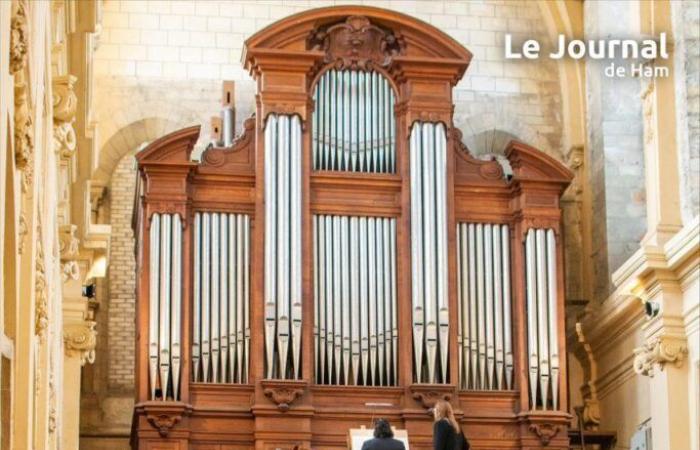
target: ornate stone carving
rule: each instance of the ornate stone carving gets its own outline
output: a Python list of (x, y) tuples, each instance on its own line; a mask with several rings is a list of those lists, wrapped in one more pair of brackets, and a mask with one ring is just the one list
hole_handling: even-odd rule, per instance
[(374, 66), (387, 67), (391, 64), (393, 57), (405, 53), (406, 42), (401, 35), (381, 28), (373, 24), (365, 16), (349, 16), (344, 22), (322, 27), (311, 32), (307, 40), (307, 48), (314, 50), (320, 50), (325, 52), (324, 62), (329, 63), (335, 62), (338, 69), (360, 69), (367, 70)]
[(27, 44), (27, 37), (28, 33), (27, 26), (27, 0), (19, 0), (12, 3), (12, 12), (10, 42), (10, 73), (13, 75), (24, 70), (26, 64)]
[(25, 214), (21, 213), (19, 217), (18, 226), (18, 250), (21, 255), (24, 249), (25, 236), (28, 234), (28, 227)]
[(41, 240), (41, 233), (39, 229), (37, 233), (35, 272), (35, 334), (42, 339), (44, 338), (48, 327), (49, 315), (48, 295), (46, 277), (46, 273), (43, 248)]
[(66, 354), (69, 356), (80, 356), (81, 365), (85, 365), (86, 362), (93, 363), (95, 359), (96, 336), (97, 332), (95, 329), (96, 321), (88, 320), (80, 324), (74, 324), (65, 326), (64, 331), (64, 339)]
[(276, 386), (271, 386), (264, 389), (263, 394), (276, 404), (278, 409), (282, 412), (286, 412), (290, 409), (290, 405), (298, 398), (302, 396), (304, 391), (301, 387), (295, 386), (289, 386), (280, 385)]
[(537, 435), (541, 442), (543, 446), (548, 446), (552, 438), (555, 437), (561, 428), (561, 426), (548, 423), (534, 423), (529, 425), (529, 430)]
[(59, 241), (61, 265), (61, 274), (65, 283), (68, 279), (77, 280), (79, 277), (79, 268), (76, 260), (79, 253), (79, 241), (75, 234), (78, 226), (71, 224), (59, 226)]
[(686, 343), (683, 339), (668, 337), (656, 337), (641, 347), (634, 349), (635, 355), (633, 365), (635, 372), (641, 375), (653, 377), (654, 373), (654, 369), (657, 365), (660, 370), (664, 369), (666, 364), (671, 363), (677, 367), (681, 366), (688, 352)]
[(591, 346), (586, 340), (581, 323), (576, 323), (575, 329), (578, 340), (578, 345), (573, 346), (572, 350), (583, 367), (584, 383), (581, 388), (581, 392), (583, 399), (583, 406), (581, 409), (581, 417), (585, 430), (597, 430), (600, 423), (600, 417), (599, 402), (597, 394), (597, 388), (594, 381), (597, 377), (597, 364), (595, 360)]
[(147, 416), (147, 420), (158, 432), (161, 437), (167, 437), (172, 429), (181, 419), (181, 415), (163, 414), (149, 414)]
[(15, 126), (14, 133), (14, 145), (15, 161), (17, 168), (22, 171), (22, 184), (23, 192), (27, 192), (32, 179), (33, 143), (33, 122), (31, 116), (27, 91), (27, 86), (23, 79), (23, 73), (19, 72), (15, 77), (15, 111), (14, 122)]
[(75, 133), (73, 126), (77, 107), (77, 97), (74, 91), (74, 85), (76, 78), (70, 75), (53, 78), (53, 103), (54, 131), (53, 135), (54, 141), (54, 149), (62, 159), (70, 159), (75, 153), (77, 139)]

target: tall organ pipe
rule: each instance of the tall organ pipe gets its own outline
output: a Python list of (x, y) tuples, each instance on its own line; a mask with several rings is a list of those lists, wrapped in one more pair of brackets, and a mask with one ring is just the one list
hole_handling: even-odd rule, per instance
[(265, 246), (265, 336), (266, 374), (268, 378), (287, 378), (296, 379), (301, 377), (301, 325), (302, 321), (301, 294), (301, 124), (298, 116), (270, 114), (267, 118), (265, 129), (265, 219), (266, 223)]
[[(193, 331), (193, 341), (201, 344), (201, 358), (193, 358), (194, 372), (197, 377), (195, 381), (207, 383), (247, 383), (249, 358), (249, 253), (249, 216), (244, 214), (209, 212), (196, 212), (194, 219), (194, 256)], [(218, 340), (219, 352), (212, 351), (218, 347), (208, 345)]]
[(456, 232), (457, 236), (457, 258), (458, 270), (457, 275), (459, 314), (459, 334), (463, 340), (459, 350), (462, 363), (459, 386), (463, 389), (491, 390), (512, 389), (512, 365), (512, 326), (510, 310), (511, 298), (509, 279), (510, 275), (510, 253), (508, 245), (509, 233), (507, 225), (474, 223), (458, 223)]
[(312, 142), (313, 170), (327, 170), (384, 173), (395, 173), (395, 126), (394, 109), (395, 97), (389, 81), (379, 73), (354, 70), (339, 70), (331, 69), (323, 74), (316, 85), (314, 92), (315, 108), (312, 119), (313, 133)]
[(448, 382), (447, 372), (449, 327), (447, 272), (447, 242), (446, 189), (444, 185), (446, 177), (446, 138), (444, 124), (415, 122), (411, 131), (410, 150), (411, 165), (412, 253), (412, 291), (415, 369), (416, 382), (441, 383)]
[(316, 302), (319, 313), (315, 318), (314, 328), (319, 330), (314, 347), (320, 354), (316, 355), (316, 381), (322, 384), (379, 386), (396, 384), (396, 371), (398, 336), (391, 331), (395, 323), (396, 299), (395, 295), (396, 283), (394, 265), (391, 261), (395, 256), (395, 218), (315, 215), (312, 221), (317, 224), (319, 232), (315, 234), (314, 271), (318, 273)]
[(528, 230), (525, 245), (527, 292), (528, 337), (530, 398), (532, 408), (557, 409), (559, 402), (559, 382), (560, 360), (558, 352), (557, 313), (557, 298), (556, 241), (554, 230), (540, 228)]
[(149, 359), (149, 382), (151, 399), (179, 399), (180, 370), (181, 366), (181, 355), (182, 258), (182, 223), (179, 215), (154, 213), (151, 219), (150, 229), (149, 266), (150, 275), (149, 290), (149, 322), (148, 337)]

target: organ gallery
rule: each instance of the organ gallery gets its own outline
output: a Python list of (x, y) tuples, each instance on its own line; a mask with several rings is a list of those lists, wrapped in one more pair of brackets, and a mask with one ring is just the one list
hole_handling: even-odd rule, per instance
[[(345, 448), (349, 429), (370, 426), (373, 417), (385, 417), (408, 434), (411, 448), (429, 448), (432, 442), (430, 408), (441, 398), (453, 404), (473, 446), (506, 445), (522, 448), (567, 448), (567, 397), (563, 294), (564, 281), (560, 197), (573, 175), (560, 163), (527, 144), (512, 141), (502, 159), (473, 157), (453, 124), (452, 88), (467, 72), (472, 55), (444, 33), (407, 16), (370, 7), (314, 9), (276, 22), (246, 40), (243, 63), (257, 83), (256, 109), (237, 138), (227, 145), (214, 142), (196, 162), (191, 155), (200, 127), (185, 128), (157, 139), (137, 155), (139, 175), (133, 224), (137, 242), (137, 392), (132, 439), (136, 448), (293, 448)], [(225, 135), (232, 135), (226, 113), (221, 124)]]

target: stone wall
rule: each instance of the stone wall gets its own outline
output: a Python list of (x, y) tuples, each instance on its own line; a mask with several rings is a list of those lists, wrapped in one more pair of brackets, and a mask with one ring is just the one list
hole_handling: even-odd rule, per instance
[(108, 347), (109, 366), (108, 383), (109, 389), (113, 391), (133, 391), (134, 385), (135, 311), (135, 274), (134, 237), (131, 225), (136, 172), (134, 156), (128, 153), (118, 164), (112, 176), (109, 193), (111, 222), (112, 227), (110, 265), (108, 272), (109, 286)]
[[(607, 298), (611, 290), (610, 275), (635, 252), (646, 230), (646, 219), (642, 111), (639, 79), (631, 77), (618, 78), (605, 76), (604, 68), (612, 63), (628, 66), (629, 62), (587, 60), (586, 65), (588, 153), (589, 175), (588, 185), (591, 190), (593, 220), (591, 241), (593, 245), (591, 256), (594, 260), (593, 295), (598, 301)], [(634, 22), (635, 11), (628, 4), (617, 2), (587, 2), (584, 6), (586, 39), (594, 39), (614, 37), (619, 38), (639, 35), (639, 25)]]
[(475, 55), (471, 67), (455, 91), (455, 122), (463, 131), (468, 145), (477, 153), (503, 150), (478, 136), (502, 130), (561, 159), (561, 106), (558, 72), (555, 64), (547, 60), (520, 62), (504, 62), (503, 37), (505, 31), (512, 32), (515, 42), (527, 37), (547, 41), (538, 4), (501, 1), (444, 2), (430, 1), (246, 1), (234, 2), (212, 1), (182, 2), (159, 1), (145, 2), (106, 0), (104, 4), (104, 27), (96, 57), (95, 71), (97, 82), (96, 101), (102, 144), (121, 128), (146, 117), (162, 117), (188, 125), (199, 123), (205, 125), (199, 148), (207, 141), (209, 116), (218, 114), (221, 79), (237, 81), (236, 101), (238, 126), (254, 109), (254, 83), (239, 63), (244, 40), (273, 21), (306, 9), (336, 4), (356, 3), (387, 8), (417, 17), (443, 30), (467, 47)]

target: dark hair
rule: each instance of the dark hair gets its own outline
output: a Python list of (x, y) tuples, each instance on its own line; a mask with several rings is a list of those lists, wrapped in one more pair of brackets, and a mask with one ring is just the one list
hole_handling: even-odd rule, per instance
[(394, 434), (388, 421), (384, 419), (378, 419), (375, 421), (374, 436), (376, 438), (393, 438)]

